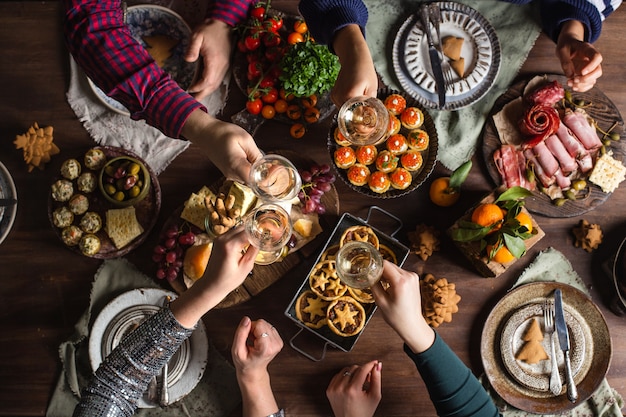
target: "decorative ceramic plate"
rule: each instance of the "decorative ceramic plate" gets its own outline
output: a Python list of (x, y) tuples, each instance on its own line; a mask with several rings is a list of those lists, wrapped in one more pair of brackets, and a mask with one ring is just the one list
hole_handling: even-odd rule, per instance
[[(613, 141), (610, 147), (614, 158), (623, 162), (626, 161), (626, 139), (623, 120), (619, 111), (612, 101), (596, 86), (586, 92), (572, 92), (573, 100), (582, 100), (592, 104), (584, 109), (598, 124), (605, 132), (614, 125), (612, 132), (620, 133), (621, 140)], [(527, 209), (533, 213), (555, 218), (575, 217), (594, 209), (602, 204), (610, 197), (611, 193), (605, 193), (599, 187), (588, 182), (587, 190), (579, 195), (576, 200), (567, 201), (561, 206), (556, 206), (547, 195), (539, 191), (534, 191), (532, 196), (525, 199)], [(493, 160), (493, 154), (502, 144), (493, 120), (493, 116), (502, 110), (505, 105), (523, 95), (524, 89), (531, 79), (524, 79), (511, 86), (504, 94), (497, 99), (484, 127), (482, 152), (488, 173), (496, 185), (502, 184), (502, 179)], [(564, 86), (566, 85), (566, 77), (559, 75), (546, 75), (548, 81), (557, 80)]]
[[(102, 259), (108, 259), (120, 257), (125, 255), (143, 243), (156, 223), (161, 205), (161, 191), (157, 176), (147, 164), (137, 155), (124, 149), (115, 147), (94, 147), (103, 151), (108, 160), (120, 156), (128, 156), (138, 159), (146, 166), (151, 178), (150, 190), (145, 198), (134, 205), (136, 218), (143, 229), (142, 233), (127, 245), (119, 249), (114, 244), (106, 232), (106, 212), (110, 209), (117, 209), (123, 207), (117, 207), (105, 199), (98, 186), (91, 193), (82, 193), (77, 190), (77, 180), (72, 180), (75, 194), (84, 194), (89, 200), (89, 212), (95, 212), (99, 214), (102, 221), (102, 228), (94, 234), (100, 239), (101, 245), (99, 252), (90, 257)], [(48, 198), (48, 215), (50, 222), (58, 237), (62, 241), (62, 229), (55, 227), (53, 219), (54, 211), (67, 203), (55, 201), (49, 191)], [(92, 171), (85, 167), (83, 155), (75, 157), (81, 164), (82, 172), (91, 171), (98, 178), (100, 171)], [(75, 215), (72, 224), (78, 226), (83, 215)], [(68, 246), (69, 249), (78, 254), (83, 254), (77, 246)], [(60, 174), (52, 180), (51, 184), (63, 178)]]
[[(128, 7), (126, 17), (126, 23), (133, 37), (143, 46), (147, 47), (146, 37), (155, 36), (163, 36), (178, 41), (171, 51), (171, 55), (164, 62), (163, 68), (179, 85), (183, 90), (187, 90), (191, 85), (197, 72), (198, 62), (190, 63), (184, 60), (184, 56), (190, 42), (191, 30), (181, 16), (166, 7), (155, 5), (138, 5)], [(129, 115), (129, 111), (119, 102), (109, 97), (88, 78), (90, 86), (104, 105), (112, 110), (122, 114)]]
[[(334, 154), (337, 149), (341, 147), (334, 139), (334, 134), (339, 124), (335, 120), (331, 127), (327, 140), (330, 157), (333, 162), (333, 166), (338, 175), (349, 187), (358, 192), (365, 195), (376, 198), (393, 198), (403, 196), (417, 189), (429, 176), (434, 168), (437, 159), (438, 145), (438, 137), (436, 128), (433, 120), (427, 110), (423, 108), (420, 104), (406, 93), (390, 89), (382, 89), (378, 91), (378, 98), (384, 101), (386, 97), (392, 94), (399, 94), (406, 98), (406, 107), (416, 107), (420, 109), (424, 116), (424, 122), (420, 129), (424, 130), (428, 133), (429, 139), (429, 145), (427, 150), (421, 152), (423, 160), (423, 165), (416, 171), (411, 172), (412, 182), (406, 189), (395, 189), (391, 187), (385, 193), (377, 193), (371, 190), (367, 184), (360, 186), (352, 184), (348, 179), (348, 169), (343, 169), (338, 167), (335, 161)], [(386, 141), (376, 145), (378, 152), (386, 149)], [(406, 136), (409, 130), (401, 126), (400, 133)], [(377, 170), (373, 163), (367, 166), (372, 173)], [(352, 149), (357, 149), (357, 145), (351, 145)], [(401, 167), (400, 162), (397, 167)]]
[[(482, 98), (489, 90), (493, 84), (499, 71), (501, 58), (500, 45), (496, 32), (489, 22), (476, 10), (466, 5), (454, 2), (440, 2), (441, 18), (440, 30), (442, 39), (451, 36), (464, 39), (460, 55), (465, 61), (465, 69), (463, 78), (453, 71), (453, 82), (447, 86), (445, 110), (455, 110), (468, 106)], [(422, 105), (428, 108), (439, 108), (435, 82), (430, 64), (427, 39), (419, 15), (414, 14), (406, 20), (397, 33), (393, 46), (393, 64), (395, 73), (403, 88)]]
[[(611, 340), (607, 324), (599, 309), (587, 295), (569, 285), (552, 282), (539, 282), (520, 286), (504, 296), (492, 310), (483, 328), (481, 342), (481, 354), (483, 366), (490, 383), (497, 393), (509, 404), (524, 411), (540, 414), (557, 414), (573, 408), (579, 403), (588, 399), (602, 382), (608, 370), (612, 354)], [(562, 292), (566, 321), (570, 334), (575, 374), (574, 378), (579, 394), (578, 403), (572, 403), (568, 400), (564, 389), (559, 396), (552, 395), (547, 388), (549, 373), (549, 360), (531, 366), (518, 361), (514, 358), (524, 341), (520, 339), (533, 318), (539, 319), (543, 330), (541, 306), (546, 298), (551, 297), (558, 287)], [(562, 369), (563, 363), (563, 356), (559, 349), (557, 361)], [(549, 350), (548, 340), (544, 337), (542, 345), (548, 354)]]
[[(91, 366), (94, 372), (105, 358), (109, 355), (126, 335), (130, 333), (149, 317), (159, 311), (166, 295), (176, 299), (176, 294), (161, 289), (151, 288), (141, 288), (124, 293), (113, 300), (102, 310), (94, 322), (89, 339), (89, 353)], [(176, 402), (185, 396), (195, 387), (202, 377), (207, 363), (208, 353), (208, 340), (203, 322), (200, 321), (192, 336), (184, 342), (168, 363), (168, 386), (170, 403)], [(149, 408), (158, 406), (145, 395), (139, 402), (139, 408)]]
[(0, 244), (5, 240), (11, 229), (15, 219), (17, 211), (17, 192), (13, 179), (5, 165), (0, 162), (0, 199), (12, 199), (16, 200), (15, 204), (4, 206), (0, 206)]

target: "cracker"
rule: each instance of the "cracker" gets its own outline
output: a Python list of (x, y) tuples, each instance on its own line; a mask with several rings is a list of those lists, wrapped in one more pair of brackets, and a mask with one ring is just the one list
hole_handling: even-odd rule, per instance
[(606, 153), (597, 160), (592, 172), (589, 177), (589, 181), (601, 187), (602, 190), (607, 193), (613, 192), (626, 177), (626, 167), (619, 161), (613, 158), (610, 154)]
[(205, 218), (210, 213), (205, 203), (205, 198), (209, 198), (211, 201), (215, 201), (216, 197), (214, 194), (208, 187), (204, 186), (196, 193), (192, 193), (188, 200), (184, 203), (184, 207), (180, 217), (185, 220), (193, 224), (203, 230), (205, 229)]
[(105, 230), (108, 236), (110, 237), (117, 249), (121, 249), (126, 246), (136, 238), (142, 234), (144, 230), (137, 220), (134, 206), (130, 206), (122, 209), (111, 209), (106, 212), (106, 226)]

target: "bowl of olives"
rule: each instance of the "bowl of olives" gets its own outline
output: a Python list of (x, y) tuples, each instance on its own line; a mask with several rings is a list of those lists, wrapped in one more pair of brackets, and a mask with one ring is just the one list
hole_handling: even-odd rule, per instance
[(104, 165), (100, 172), (99, 181), (99, 187), (106, 200), (117, 206), (124, 207), (133, 205), (141, 201), (147, 196), (151, 183), (150, 174), (144, 163), (135, 158), (127, 156), (121, 156), (110, 160)]

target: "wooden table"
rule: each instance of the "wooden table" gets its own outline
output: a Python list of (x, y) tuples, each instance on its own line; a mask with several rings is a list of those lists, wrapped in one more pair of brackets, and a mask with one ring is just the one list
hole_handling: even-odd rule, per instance
[[(65, 156), (76, 155), (94, 144), (65, 99), (69, 80), (68, 54), (61, 35), (62, 9), (61, 2), (0, 2), (0, 158), (13, 174), (19, 193), (19, 208), (14, 228), (0, 248), (1, 299), (0, 310), (0, 416), (43, 416), (61, 370), (57, 347), (73, 333), (73, 326), (88, 305), (90, 285), (101, 261), (76, 255), (65, 248), (51, 228), (46, 213), (49, 182)], [(537, 220), (547, 235), (525, 258), (496, 280), (479, 277), (447, 238), (442, 238), (442, 249), (425, 262), (412, 255), (405, 266), (420, 273), (430, 272), (454, 282), (462, 299), (452, 323), (441, 326), (439, 332), (452, 348), (477, 374), (481, 372), (480, 339), (483, 324), (493, 305), (499, 300), (538, 251), (551, 246), (563, 252), (586, 283), (595, 302), (600, 306), (610, 327), (614, 350), (607, 381), (619, 392), (626, 395), (626, 350), (621, 348), (626, 342), (626, 319), (613, 314), (608, 307), (613, 288), (601, 269), (601, 262), (612, 254), (626, 229), (626, 187), (621, 186), (601, 208), (577, 218), (554, 219), (541, 217)], [(436, 415), (415, 368), (402, 351), (400, 339), (376, 314), (351, 353), (329, 350), (324, 361), (315, 364), (292, 349), (287, 342), (299, 329), (282, 314), (313, 260), (302, 262), (287, 276), (247, 303), (225, 310), (211, 312), (205, 317), (208, 333), (220, 350), (228, 357), (233, 330), (244, 314), (269, 320), (279, 330), (287, 345), (271, 366), (272, 383), (279, 404), (295, 417), (330, 415), (331, 411), (324, 393), (329, 380), (344, 365), (376, 359), (383, 361), (383, 397), (377, 416)], [(422, 222), (444, 230), (493, 186), (480, 159), (475, 158), (475, 166), (465, 187), (462, 201), (454, 209), (434, 209), (424, 188), (398, 200), (372, 201), (337, 181), (342, 210), (362, 217), (373, 202), (402, 218), (405, 226), (398, 237), (406, 243), (406, 233)], [(156, 240), (160, 224), (195, 190), (219, 177), (218, 171), (192, 147), (174, 161), (159, 178), (164, 198), (157, 226), (144, 245), (127, 257), (149, 276), (154, 272), (149, 253)], [(626, 109), (626, 55), (621, 53), (626, 37), (626, 9), (622, 7), (606, 21), (604, 33), (597, 45), (605, 54), (604, 75), (598, 85), (624, 113)], [(20, 151), (15, 151), (12, 141), (34, 122), (54, 126), (55, 141), (62, 151), (44, 171), (27, 172)], [(269, 123), (261, 127), (256, 138), (262, 150), (287, 149), (306, 152), (319, 162), (330, 162), (324, 142), (329, 123), (322, 123), (300, 140), (290, 140), (283, 125)], [(571, 230), (581, 218), (600, 224), (605, 233), (604, 244), (593, 254), (574, 247)], [(521, 73), (560, 72), (551, 41), (544, 36), (540, 37)], [(243, 97), (233, 90), (226, 117), (243, 107)], [(294, 11), (295, 0), (274, 0), (273, 5)], [(435, 176), (447, 173), (441, 166), (436, 167)], [(302, 340), (308, 345), (318, 341)]]

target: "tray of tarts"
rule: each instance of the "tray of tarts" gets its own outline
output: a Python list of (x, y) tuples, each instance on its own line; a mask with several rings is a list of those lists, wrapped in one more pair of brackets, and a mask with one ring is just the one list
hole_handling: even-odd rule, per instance
[(340, 133), (336, 119), (330, 130), (328, 140), (328, 149), (339, 177), (355, 191), (376, 198), (391, 198), (403, 196), (418, 188), (428, 177), (434, 168), (436, 162), (438, 149), (438, 136), (433, 120), (427, 111), (415, 100), (405, 93), (389, 89), (380, 89), (377, 97), (382, 101), (389, 112), (389, 122), (387, 134), (383, 140), (376, 144), (359, 146), (352, 144)]
[[(285, 311), (285, 315), (302, 328), (290, 339), (290, 344), (294, 349), (313, 361), (320, 361), (324, 358), (328, 345), (348, 353), (353, 348), (376, 309), (373, 296), (369, 289), (359, 290), (351, 288), (341, 282), (337, 275), (335, 267), (335, 256), (341, 245), (354, 240), (367, 241), (377, 248), (384, 258), (401, 266), (411, 250), (393, 237), (402, 227), (401, 220), (376, 206), (371, 206), (365, 221), (348, 213), (343, 214), (294, 297)], [(325, 341), (321, 355), (316, 357), (295, 344), (295, 340), (303, 330), (308, 330)], [(392, 219), (400, 225), (390, 236), (373, 227), (368, 223), (374, 209)]]

